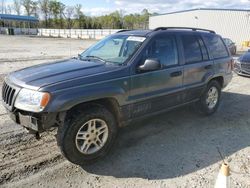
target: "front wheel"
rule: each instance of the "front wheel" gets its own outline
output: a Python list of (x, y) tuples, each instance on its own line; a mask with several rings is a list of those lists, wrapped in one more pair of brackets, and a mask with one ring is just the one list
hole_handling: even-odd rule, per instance
[(198, 110), (201, 114), (207, 115), (211, 115), (212, 114), (216, 111), (218, 107), (220, 102), (221, 88), (220, 84), (215, 80), (213, 80), (209, 82), (205, 90), (200, 98), (200, 100), (198, 101), (196, 106)]
[(86, 111), (80, 111), (71, 116), (65, 123), (58, 128), (57, 141), (60, 148), (64, 156), (71, 162), (79, 165), (83, 165), (88, 164), (98, 159), (103, 156), (108, 152), (114, 141), (117, 133), (117, 128), (114, 116), (106, 109), (103, 107), (99, 106), (97, 107), (93, 107)]

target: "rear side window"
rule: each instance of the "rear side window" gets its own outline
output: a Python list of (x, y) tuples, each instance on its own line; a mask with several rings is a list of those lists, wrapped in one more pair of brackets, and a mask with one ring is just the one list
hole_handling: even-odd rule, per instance
[(202, 52), (203, 59), (204, 61), (209, 60), (209, 58), (207, 50), (203, 41), (200, 36), (198, 40), (199, 40), (200, 47)]
[(203, 59), (203, 57), (201, 49), (200, 44), (197, 37), (193, 35), (184, 35), (181, 37), (182, 41), (184, 50), (185, 61), (187, 65), (188, 64), (202, 61)]
[(221, 58), (228, 57), (229, 55), (227, 50), (226, 47), (222, 41), (222, 40), (219, 36), (213, 35), (206, 35), (208, 36), (204, 36), (204, 38), (209, 47), (211, 53), (213, 57), (213, 58), (218, 59), (216, 58)]

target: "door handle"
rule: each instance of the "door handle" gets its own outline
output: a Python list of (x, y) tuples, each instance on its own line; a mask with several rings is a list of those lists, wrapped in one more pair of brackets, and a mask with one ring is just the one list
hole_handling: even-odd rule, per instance
[(182, 75), (182, 71), (175, 71), (177, 72), (173, 72), (169, 75), (172, 77), (176, 77)]
[(203, 68), (207, 69), (211, 69), (212, 67), (212, 65), (207, 65)]

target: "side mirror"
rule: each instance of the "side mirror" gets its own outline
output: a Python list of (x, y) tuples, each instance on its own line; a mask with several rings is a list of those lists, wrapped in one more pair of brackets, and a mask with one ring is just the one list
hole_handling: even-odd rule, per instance
[(158, 70), (162, 67), (161, 66), (160, 62), (156, 59), (146, 59), (143, 65), (139, 66), (138, 70), (142, 72), (144, 72)]

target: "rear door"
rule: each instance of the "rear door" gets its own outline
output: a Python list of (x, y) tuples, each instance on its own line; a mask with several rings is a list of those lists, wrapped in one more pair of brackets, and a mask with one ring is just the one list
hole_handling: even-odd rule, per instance
[(207, 78), (212, 75), (213, 75), (213, 60), (209, 59), (208, 51), (204, 44), (204, 42), (202, 38), (199, 34), (200, 33), (195, 34), (191, 33), (181, 34), (180, 38), (182, 42), (183, 51), (184, 63), (184, 70), (183, 85), (185, 88), (184, 100), (185, 102), (189, 102), (194, 100), (198, 98), (201, 94), (206, 82), (206, 78)]
[(203, 36), (204, 41), (206, 45), (209, 49), (209, 53), (211, 57), (212, 57), (214, 62), (214, 66), (215, 74), (218, 76), (224, 76), (228, 74), (230, 75), (232, 71), (232, 62), (233, 60), (230, 53), (229, 53), (228, 49), (224, 43), (222, 39), (219, 35), (215, 35), (207, 34)]

